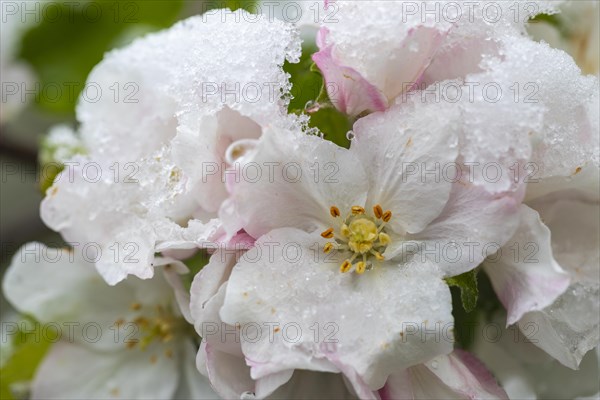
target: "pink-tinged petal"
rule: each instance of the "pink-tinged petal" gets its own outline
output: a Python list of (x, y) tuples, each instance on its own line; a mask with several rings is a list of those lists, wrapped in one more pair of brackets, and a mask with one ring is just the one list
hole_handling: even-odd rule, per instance
[(439, 356), (428, 362), (408, 369), (400, 373), (395, 374), (390, 377), (383, 388), (378, 391), (382, 400), (403, 399), (448, 399), (452, 398), (469, 399), (508, 399), (507, 395), (484, 365), (474, 356), (462, 350), (457, 350), (448, 355)]
[(477, 267), (489, 253), (494, 253), (512, 237), (519, 224), (519, 206), (524, 192), (521, 188), (513, 192), (505, 192), (497, 194), (491, 194), (484, 189), (468, 182), (468, 178), (464, 178), (454, 183), (447, 203), (440, 215), (424, 230), (417, 234), (408, 236), (408, 240), (402, 243), (396, 251), (403, 252), (402, 257), (412, 257), (410, 262), (421, 263), (425, 260), (434, 261), (445, 276), (456, 276)]
[(438, 378), (442, 382), (459, 394), (463, 395), (470, 399), (492, 398), (497, 399), (508, 399), (507, 395), (503, 389), (499, 386), (496, 380), (481, 361), (471, 354), (462, 350), (458, 349), (447, 356), (441, 356), (426, 364), (425, 364)]
[(350, 383), (354, 391), (360, 399), (371, 400), (377, 400), (378, 398), (376, 394), (367, 384), (352, 366), (345, 364), (334, 351), (330, 351), (327, 346), (323, 346), (324, 351), (328, 360), (334, 365), (340, 369), (344, 376)]
[[(252, 393), (254, 389), (254, 382), (250, 376), (250, 368), (244, 362), (243, 358), (221, 351), (216, 347), (206, 345), (204, 349), (206, 352), (206, 367), (209, 379), (215, 391), (224, 399), (230, 399), (239, 398), (244, 393)], [(201, 346), (200, 351), (204, 350)]]
[[(373, 111), (374, 99), (386, 106), (392, 103), (398, 96), (414, 87), (429, 65), (452, 27), (451, 23), (444, 21), (423, 20), (422, 15), (412, 14), (394, 2), (336, 1), (333, 18), (325, 18), (317, 42), (324, 56), (331, 61), (333, 72), (325, 75), (327, 83), (335, 82), (340, 86), (339, 91), (347, 98), (353, 97), (346, 90), (360, 90), (363, 99), (360, 107), (345, 111), (352, 115), (358, 114), (362, 111)], [(360, 84), (345, 85), (339, 82), (345, 74), (352, 78), (360, 77)], [(341, 110), (349, 109), (348, 103), (336, 106)], [(366, 90), (367, 85), (378, 91), (372, 93)], [(372, 97), (377, 93), (377, 98)]]
[(497, 254), (490, 257), (484, 267), (500, 300), (507, 310), (507, 325), (515, 324), (526, 312), (543, 309), (554, 302), (569, 286), (570, 278), (568, 273), (562, 269), (553, 257), (550, 236), (550, 230), (542, 223), (538, 212), (522, 204), (520, 212), (520, 224), (516, 233)]
[[(327, 46), (311, 56), (313, 60), (319, 68), (324, 77), (329, 98), (336, 108), (342, 112), (351, 116), (355, 116), (365, 111), (382, 111), (386, 109), (388, 103), (386, 98), (381, 91), (361, 76), (361, 74), (351, 67), (345, 66), (336, 61), (332, 53), (332, 46)], [(319, 43), (324, 44), (323, 36), (327, 35), (327, 29), (322, 27), (319, 33)]]
[(209, 301), (213, 300), (218, 291), (228, 279), (232, 269), (237, 261), (238, 255), (233, 252), (222, 250), (217, 250), (210, 258), (209, 263), (195, 276), (190, 289), (190, 312), (196, 328), (200, 334), (203, 330), (201, 324), (207, 321), (212, 322), (210, 316), (215, 317), (214, 310), (207, 309)]

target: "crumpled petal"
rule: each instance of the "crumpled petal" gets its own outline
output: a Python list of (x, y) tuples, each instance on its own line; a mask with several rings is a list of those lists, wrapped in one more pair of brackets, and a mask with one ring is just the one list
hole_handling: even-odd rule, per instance
[(507, 395), (480, 360), (466, 351), (456, 349), (452, 354), (439, 356), (426, 363), (412, 367), (401, 373), (395, 374), (390, 377), (383, 388), (378, 391), (382, 400), (393, 399), (446, 399), (455, 398), (478, 399), (508, 399)]
[(421, 232), (408, 236), (406, 240), (391, 248), (388, 252), (398, 251), (405, 262), (420, 263), (434, 262), (445, 276), (455, 276), (471, 270), (479, 265), (489, 254), (494, 252), (503, 245), (516, 231), (519, 221), (519, 205), (523, 195), (523, 187), (514, 191), (493, 195), (483, 188), (468, 182), (468, 178), (461, 177), (459, 181), (453, 184), (448, 202), (438, 217)]
[(550, 231), (541, 221), (538, 212), (522, 204), (520, 214), (520, 226), (514, 236), (497, 253), (484, 263), (484, 267), (499, 298), (507, 310), (507, 325), (511, 325), (518, 321), (526, 312), (540, 310), (552, 304), (567, 288), (570, 282), (569, 274), (563, 270), (553, 257), (550, 239)]
[[(600, 339), (600, 289), (598, 240), (600, 240), (600, 229), (597, 222), (600, 217), (600, 207), (597, 201), (578, 198), (571, 193), (571, 197), (542, 198), (533, 203), (551, 232), (552, 249), (557, 262), (571, 275), (572, 285), (553, 303), (542, 310), (527, 313), (519, 321), (519, 325), (535, 344), (570, 368), (576, 369), (585, 353), (597, 346)], [(532, 333), (531, 326), (537, 327)]]

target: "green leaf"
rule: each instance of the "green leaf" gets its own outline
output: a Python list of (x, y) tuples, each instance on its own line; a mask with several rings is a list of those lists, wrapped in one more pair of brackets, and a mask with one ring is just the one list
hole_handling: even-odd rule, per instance
[(457, 344), (464, 349), (469, 350), (474, 341), (477, 334), (475, 329), (483, 322), (491, 322), (494, 315), (503, 308), (494, 291), (488, 276), (484, 273), (477, 273), (477, 288), (479, 295), (476, 302), (477, 306), (475, 312), (467, 312), (463, 306), (462, 291), (458, 286), (454, 286), (450, 287), (452, 296), (455, 336)]
[(469, 313), (474, 310), (477, 304), (478, 296), (477, 273), (477, 269), (475, 269), (454, 277), (446, 278), (446, 281), (449, 286), (459, 287), (461, 294), (461, 300), (464, 310)]
[(197, 273), (201, 271), (208, 263), (210, 259), (210, 255), (206, 250), (202, 249), (197, 252), (191, 257), (182, 262), (190, 269), (190, 273), (189, 273), (182, 277), (182, 280), (186, 289), (190, 289), (192, 282)]
[[(19, 57), (31, 64), (40, 81), (36, 88), (39, 92), (35, 102), (49, 111), (72, 114), (79, 94), (83, 88), (87, 77), (92, 68), (102, 59), (104, 53), (118, 44), (124, 44), (120, 37), (127, 36), (130, 40), (133, 32), (145, 33), (169, 26), (175, 21), (179, 15), (183, 2), (179, 0), (129, 1), (102, 0), (85, 2), (62, 2), (52, 3), (52, 9), (40, 13), (42, 18), (41, 22), (27, 32), (22, 40)], [(46, 5), (41, 3), (42, 10)]]
[(16, 333), (11, 344), (11, 353), (9, 358), (0, 369), (0, 374), (2, 377), (0, 385), (0, 399), (15, 399), (13, 392), (20, 387), (27, 387), (28, 382), (32, 380), (37, 367), (49, 349), (51, 344), (59, 340), (59, 333), (50, 326), (45, 326), (30, 318), (26, 318), (18, 323), (19, 329)]
[(286, 61), (283, 68), (290, 76), (290, 81), (292, 84), (291, 93), (293, 97), (290, 102), (288, 110), (304, 110), (306, 104), (310, 101), (317, 99), (322, 89), (323, 83), (323, 79), (318, 69), (315, 70), (314, 63), (312, 62), (311, 55), (318, 50), (314, 44), (303, 44), (302, 49), (302, 54), (298, 63), (293, 64)]
[(210, 9), (221, 8), (228, 8), (234, 11), (240, 8), (252, 13), (256, 11), (257, 7), (258, 1), (250, 0), (238, 1), (240, 0), (227, 0), (225, 1), (215, 1), (217, 2), (210, 1), (208, 2)]
[(560, 19), (559, 14), (538, 14), (533, 18), (529, 20), (529, 24), (530, 23), (536, 24), (534, 23), (544, 22), (548, 24), (557, 29), (560, 34), (563, 38), (568, 38), (569, 34), (567, 28)]
[(295, 64), (288, 63), (284, 64), (284, 70), (290, 74), (290, 81), (292, 85), (291, 93), (293, 97), (288, 108), (289, 112), (294, 112), (299, 113), (304, 112), (307, 103), (314, 102), (318, 105), (318, 111), (310, 113), (309, 127), (317, 128), (324, 135), (324, 139), (329, 140), (340, 146), (348, 148), (351, 142), (347, 139), (347, 132), (352, 128), (352, 121), (345, 115), (334, 108), (329, 100), (322, 75), (319, 69), (312, 61), (311, 55), (318, 50), (314, 44), (303, 45), (302, 54), (299, 63)]
[(86, 154), (87, 150), (80, 141), (73, 143), (58, 143), (50, 138), (49, 136), (45, 136), (40, 143), (40, 148), (38, 156), (38, 164), (40, 168), (40, 189), (43, 195), (49, 187), (53, 184), (55, 178), (64, 168), (63, 160), (69, 159), (78, 154)]
[(324, 135), (324, 139), (329, 140), (342, 147), (349, 148), (350, 142), (347, 137), (347, 132), (351, 130), (352, 124), (345, 114), (332, 107), (325, 107), (310, 115), (309, 126), (318, 128)]

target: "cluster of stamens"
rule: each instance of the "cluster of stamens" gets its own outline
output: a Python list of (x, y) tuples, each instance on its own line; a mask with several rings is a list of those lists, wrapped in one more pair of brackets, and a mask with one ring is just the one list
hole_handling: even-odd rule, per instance
[[(180, 321), (163, 307), (158, 304), (155, 308), (155, 312), (153, 317), (138, 316), (130, 322), (136, 325), (136, 330), (139, 334), (125, 342), (127, 348), (139, 347), (142, 351), (150, 344), (156, 340), (164, 343), (169, 342), (173, 339), (175, 332), (179, 329)], [(133, 303), (131, 307), (134, 311), (138, 311), (142, 306), (138, 303)], [(120, 319), (115, 322), (115, 326), (120, 326), (127, 322), (123, 319)]]
[[(348, 214), (343, 220), (337, 232), (333, 228), (329, 228), (321, 233), (321, 237), (334, 240), (325, 244), (323, 250), (326, 254), (334, 250), (341, 251), (347, 251), (351, 253), (350, 257), (344, 260), (340, 267), (340, 272), (345, 273), (353, 270), (358, 274), (362, 274), (373, 267), (372, 259), (379, 261), (384, 260), (383, 253), (390, 242), (390, 236), (383, 230), (393, 215), (390, 210), (384, 211), (380, 205), (374, 205), (373, 210), (373, 217), (367, 216), (365, 209), (360, 206), (353, 206)], [(329, 209), (331, 216), (335, 218), (341, 218), (339, 207), (333, 206)]]

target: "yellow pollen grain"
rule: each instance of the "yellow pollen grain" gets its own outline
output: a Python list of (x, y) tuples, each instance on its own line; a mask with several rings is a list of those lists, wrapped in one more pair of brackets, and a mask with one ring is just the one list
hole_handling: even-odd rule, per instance
[(140, 310), (142, 306), (141, 305), (140, 303), (134, 302), (136, 303), (132, 303), (130, 307), (131, 307), (131, 309), (135, 311)]
[(363, 274), (366, 270), (366, 263), (362, 261), (361, 261), (356, 264), (356, 273), (359, 274)]
[(321, 233), (321, 236), (324, 238), (330, 239), (334, 237), (334, 232), (333, 228), (329, 228)]
[(330, 212), (331, 216), (335, 218), (341, 215), (339, 208), (335, 207), (337, 206), (333, 206), (330, 208)]
[(365, 213), (365, 209), (363, 207), (359, 206), (353, 206), (351, 209), (352, 214), (355, 215), (363, 214)]
[(380, 220), (383, 214), (383, 210), (380, 204), (373, 206), (373, 210), (375, 217)]
[(340, 267), (340, 272), (345, 273), (349, 271), (351, 269), (352, 265), (350, 261), (349, 260), (345, 260)]
[(328, 253), (334, 248), (334, 244), (332, 243), (326, 243), (324, 246), (324, 253)]
[(152, 355), (150, 358), (150, 362), (153, 364), (155, 364), (157, 361), (157, 357), (156, 355)]

